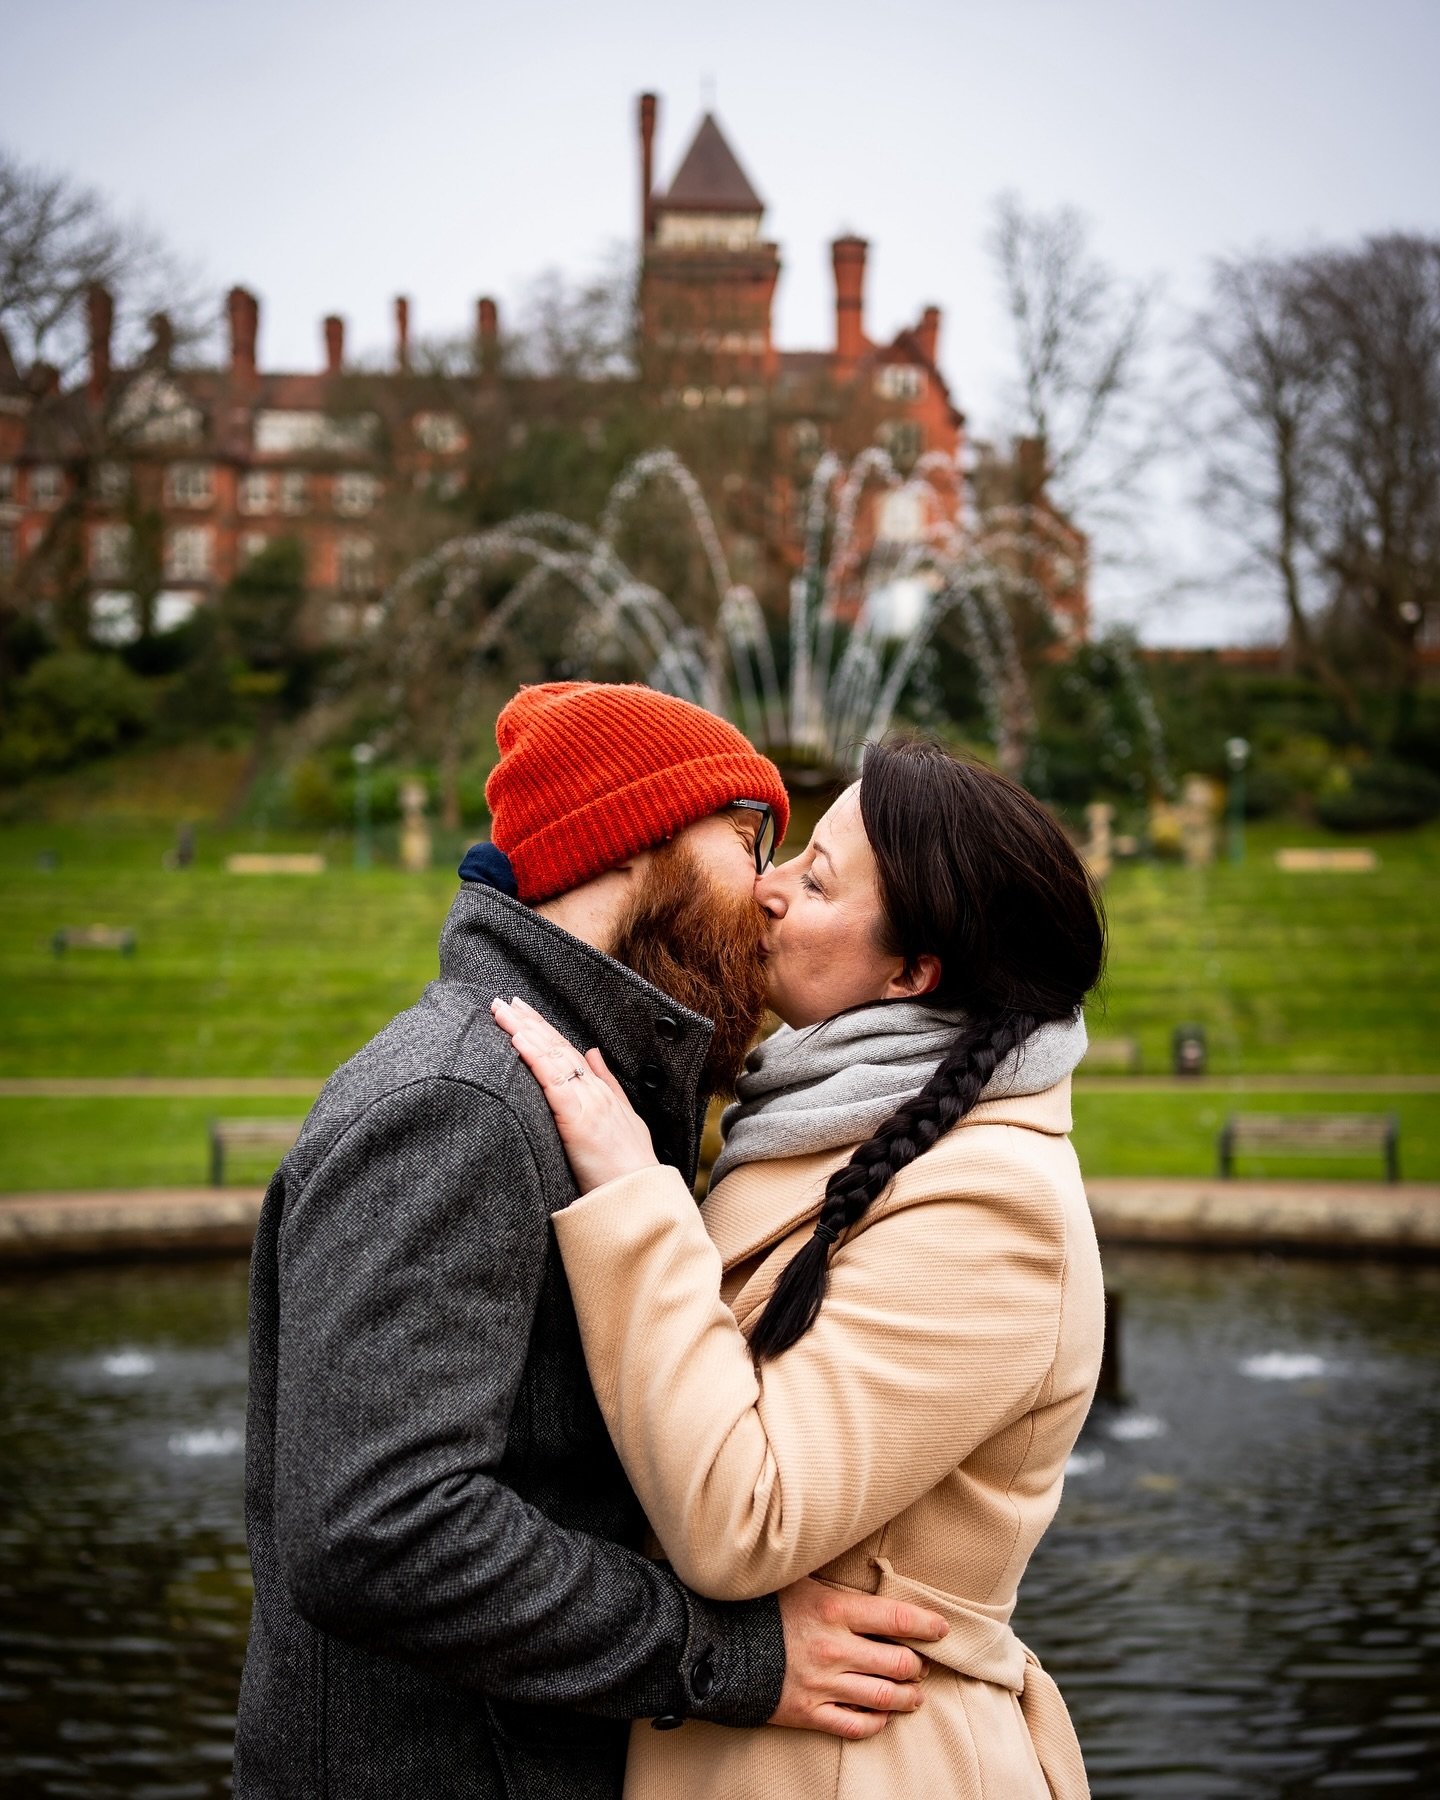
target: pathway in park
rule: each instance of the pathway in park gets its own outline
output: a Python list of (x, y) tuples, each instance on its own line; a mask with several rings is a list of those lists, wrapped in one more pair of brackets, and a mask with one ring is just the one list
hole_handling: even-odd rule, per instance
[[(1128, 1075), (1080, 1075), (1074, 1081), (1076, 1092), (1185, 1093), (1243, 1093), (1440, 1094), (1440, 1074), (1283, 1074), (1191, 1077)], [(326, 1078), (204, 1077), (193, 1078), (171, 1077), (39, 1078), (0, 1078), (0, 1098), (89, 1098), (315, 1097)]]
[[(1101, 1242), (1314, 1252), (1440, 1257), (1440, 1183), (1159, 1178), (1102, 1178), (1086, 1183)], [(259, 1187), (189, 1188), (0, 1195), (0, 1267), (121, 1256), (245, 1252), (250, 1244), (264, 1191)]]

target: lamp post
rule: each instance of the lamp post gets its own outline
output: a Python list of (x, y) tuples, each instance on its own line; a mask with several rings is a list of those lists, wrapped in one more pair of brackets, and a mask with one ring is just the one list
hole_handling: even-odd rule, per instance
[(375, 757), (375, 750), (371, 744), (363, 742), (353, 746), (351, 755), (356, 769), (356, 777), (354, 799), (355, 811), (354, 866), (357, 870), (369, 869), (371, 862), (371, 839), (369, 771)]
[(1225, 748), (1227, 761), (1231, 774), (1229, 793), (1229, 849), (1231, 863), (1240, 864), (1244, 859), (1245, 773), (1250, 753), (1250, 743), (1239, 736), (1228, 739)]

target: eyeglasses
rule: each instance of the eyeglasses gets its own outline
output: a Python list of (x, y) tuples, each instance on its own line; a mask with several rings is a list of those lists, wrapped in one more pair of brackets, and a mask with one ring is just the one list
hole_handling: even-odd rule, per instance
[(776, 839), (776, 822), (773, 807), (768, 803), (751, 799), (735, 799), (726, 810), (740, 810), (759, 814), (759, 823), (753, 846), (756, 873), (757, 877), (764, 874), (772, 860)]

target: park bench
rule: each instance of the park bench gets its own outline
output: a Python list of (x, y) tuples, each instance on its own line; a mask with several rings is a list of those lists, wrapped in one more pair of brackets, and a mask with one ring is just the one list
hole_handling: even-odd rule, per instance
[(301, 1128), (302, 1121), (270, 1118), (213, 1118), (209, 1121), (211, 1186), (224, 1186), (224, 1167), (227, 1152), (239, 1149), (266, 1149), (282, 1154), (294, 1144)]
[(115, 950), (126, 956), (133, 954), (136, 946), (136, 935), (133, 929), (99, 924), (56, 929), (50, 940), (52, 953), (58, 957), (71, 949), (92, 949)]
[(1290, 1114), (1245, 1113), (1228, 1115), (1218, 1141), (1220, 1177), (1232, 1178), (1237, 1151), (1298, 1155), (1355, 1155), (1371, 1149), (1383, 1152), (1388, 1182), (1398, 1182), (1398, 1119), (1395, 1114), (1294, 1113)]
[(1137, 1073), (1140, 1068), (1140, 1047), (1137, 1039), (1126, 1037), (1091, 1039), (1080, 1066), (1081, 1073), (1105, 1070), (1127, 1073)]

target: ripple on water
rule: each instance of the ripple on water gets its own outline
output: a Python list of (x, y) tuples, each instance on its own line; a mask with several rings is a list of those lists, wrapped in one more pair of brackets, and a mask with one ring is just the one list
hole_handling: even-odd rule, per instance
[(1239, 1365), (1242, 1372), (1253, 1379), (1273, 1381), (1294, 1381), (1315, 1379), (1336, 1372), (1337, 1366), (1318, 1355), (1300, 1352), (1272, 1351), (1244, 1358)]
[(232, 1456), (243, 1450), (244, 1442), (243, 1433), (232, 1428), (218, 1429), (204, 1429), (172, 1434), (167, 1440), (170, 1451), (177, 1456), (191, 1457)]
[(1104, 1420), (1102, 1427), (1108, 1436), (1119, 1442), (1143, 1442), (1155, 1439), (1165, 1434), (1167, 1426), (1164, 1420), (1151, 1414), (1127, 1410)]

